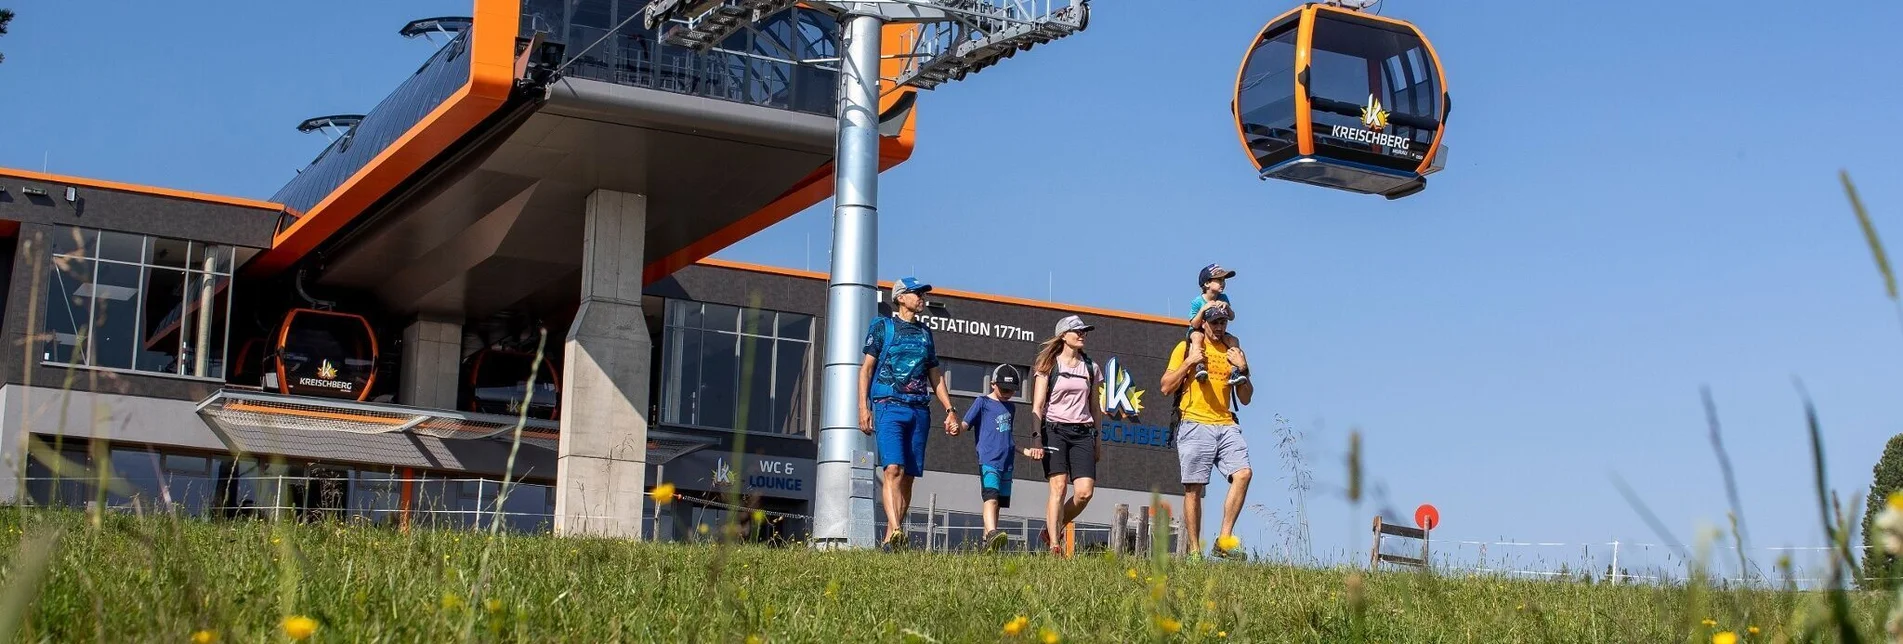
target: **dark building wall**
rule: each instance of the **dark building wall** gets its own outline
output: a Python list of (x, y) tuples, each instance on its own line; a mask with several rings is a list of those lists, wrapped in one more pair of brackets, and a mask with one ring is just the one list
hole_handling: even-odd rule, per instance
[[(65, 201), (65, 184), (0, 175), (0, 186), (7, 190), (0, 194), (0, 218), (27, 223), (68, 225), (121, 232), (136, 233), (253, 248), (269, 248), (281, 213), (270, 210), (75, 185), (76, 201)], [(47, 192), (46, 196), (27, 195), (22, 188), (36, 188)]]
[[(927, 311), (940, 358), (966, 360), (992, 365), (1004, 362), (1028, 368), (1035, 359), (1039, 344), (1050, 336), (1056, 322), (1070, 312), (1055, 304), (1051, 308), (935, 294), (926, 297), (934, 306)], [(824, 279), (698, 265), (688, 267), (646, 289), (649, 295), (816, 315), (814, 375), (816, 382), (823, 362), (826, 286)], [(1085, 314), (1083, 319), (1097, 327), (1088, 338), (1087, 354), (1103, 369), (1114, 356), (1133, 381), (1132, 388), (1142, 392), (1139, 418), (1116, 421), (1133, 428), (1112, 427), (1121, 436), (1145, 432), (1167, 434), (1170, 399), (1156, 392), (1171, 349), (1182, 339), (1187, 326), (1121, 317)], [(1115, 488), (1182, 494), (1175, 447), (1162, 437), (1163, 447), (1105, 440), (1097, 484)], [(977, 475), (975, 439), (969, 432), (952, 438), (938, 429), (945, 411), (933, 402), (933, 435), (928, 442), (926, 465), (931, 470)], [(1029, 446), (1035, 421), (1028, 401), (1017, 399), (1015, 436), (1020, 446)], [(1042, 464), (1021, 456), (1016, 461), (1016, 478), (1042, 483)], [(768, 439), (789, 444), (786, 454), (810, 458), (817, 452), (815, 439)], [(815, 399), (809, 423), (817, 437), (820, 409)], [(961, 412), (969, 407), (973, 399), (956, 395), (952, 399)], [(749, 436), (749, 448), (763, 437)], [(1019, 329), (1030, 332), (1032, 338), (1026, 341)]]

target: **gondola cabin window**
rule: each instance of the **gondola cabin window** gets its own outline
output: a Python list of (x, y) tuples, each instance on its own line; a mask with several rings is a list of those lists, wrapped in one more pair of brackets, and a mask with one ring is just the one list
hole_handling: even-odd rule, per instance
[(73, 227), (55, 228), (45, 241), (52, 251), (43, 281), (42, 326), (37, 342), (42, 363), (223, 380), (235, 248), (224, 245)]

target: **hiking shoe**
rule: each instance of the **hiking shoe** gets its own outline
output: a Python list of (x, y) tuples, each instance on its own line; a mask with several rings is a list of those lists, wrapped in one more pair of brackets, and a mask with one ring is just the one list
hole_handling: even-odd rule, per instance
[(902, 549), (906, 546), (908, 539), (907, 533), (902, 530), (898, 530), (889, 533), (885, 541), (880, 544), (881, 550), (888, 552), (895, 552)]
[(1199, 364), (1195, 376), (1198, 381), (1208, 381), (1209, 374), (1205, 366)]
[(1228, 560), (1239, 561), (1246, 560), (1247, 556), (1240, 548), (1226, 550), (1217, 545), (1211, 548), (1211, 555), (1215, 557)]
[(1245, 382), (1249, 380), (1248, 374), (1238, 372), (1232, 375), (1228, 382), (1229, 385), (1237, 385)]
[(1009, 541), (1009, 535), (1001, 530), (992, 530), (985, 534), (984, 539), (985, 548), (989, 551), (996, 551), (1001, 549), (1007, 545)]

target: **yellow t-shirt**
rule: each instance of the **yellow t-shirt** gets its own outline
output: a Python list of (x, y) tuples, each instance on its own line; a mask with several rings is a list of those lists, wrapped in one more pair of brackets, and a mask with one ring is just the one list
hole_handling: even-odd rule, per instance
[[(1193, 370), (1185, 376), (1184, 389), (1180, 405), (1183, 420), (1204, 424), (1228, 425), (1236, 423), (1235, 415), (1230, 407), (1231, 395), (1228, 382), (1234, 367), (1227, 359), (1228, 345), (1212, 338), (1205, 337), (1203, 347), (1208, 378), (1200, 381), (1195, 379)], [(1183, 366), (1188, 344), (1186, 339), (1173, 349), (1168, 368), (1172, 373)]]

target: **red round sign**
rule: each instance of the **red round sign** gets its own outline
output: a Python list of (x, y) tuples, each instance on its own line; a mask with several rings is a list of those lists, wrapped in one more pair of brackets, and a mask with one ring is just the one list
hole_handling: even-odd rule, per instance
[(1417, 527), (1427, 530), (1433, 530), (1438, 524), (1440, 516), (1437, 509), (1432, 504), (1423, 504), (1417, 508), (1415, 515), (1415, 520)]

